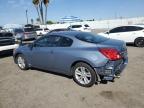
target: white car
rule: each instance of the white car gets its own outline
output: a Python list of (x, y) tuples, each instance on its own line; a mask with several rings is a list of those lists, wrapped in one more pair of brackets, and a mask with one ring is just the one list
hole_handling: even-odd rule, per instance
[(79, 31), (87, 32), (91, 32), (91, 28), (90, 27), (88, 24), (80, 24), (76, 25), (72, 25), (67, 28), (69, 29)]
[(8, 51), (10, 51), (18, 47), (20, 45), (16, 44), (15, 45), (15, 40), (13, 35), (14, 34), (10, 33), (2, 32), (4, 33), (0, 33), (0, 54), (4, 53)]
[(109, 38), (121, 40), (125, 41), (127, 43), (134, 43), (135, 46), (140, 47), (144, 47), (144, 26), (142, 25), (133, 25), (129, 26), (123, 26), (117, 27), (112, 29), (107, 32), (103, 33), (100, 33), (98, 34)]
[(38, 28), (35, 30), (38, 36), (44, 35), (48, 33), (49, 31), (49, 29), (47, 28)]

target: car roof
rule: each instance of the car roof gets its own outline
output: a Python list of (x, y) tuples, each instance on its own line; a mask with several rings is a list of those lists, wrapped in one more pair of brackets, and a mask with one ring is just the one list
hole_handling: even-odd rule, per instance
[[(133, 28), (133, 26), (137, 27), (141, 27), (144, 28), (144, 25), (125, 25), (123, 26), (117, 26), (119, 27), (123, 27), (132, 26)], [(116, 26), (115, 28), (117, 28)]]
[(52, 35), (58, 35), (63, 36), (74, 37), (79, 34), (84, 33), (86, 32), (74, 31), (60, 31), (58, 32), (53, 32), (49, 34)]

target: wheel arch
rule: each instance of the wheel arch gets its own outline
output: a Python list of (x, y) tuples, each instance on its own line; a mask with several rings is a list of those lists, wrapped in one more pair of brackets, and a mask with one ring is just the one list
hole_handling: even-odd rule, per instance
[(23, 53), (19, 53), (15, 54), (14, 59), (14, 61), (17, 65), (17, 63), (16, 59), (18, 55), (22, 54)]
[(139, 36), (141, 37), (137, 37), (134, 41), (134, 46), (136, 44), (136, 40), (142, 38), (144, 38), (144, 36)]
[(95, 71), (92, 63), (87, 62), (89, 61), (81, 60), (77, 60), (75, 61), (71, 64), (70, 71), (72, 76), (72, 73), (73, 75), (72, 68), (78, 63), (84, 63), (88, 65)]

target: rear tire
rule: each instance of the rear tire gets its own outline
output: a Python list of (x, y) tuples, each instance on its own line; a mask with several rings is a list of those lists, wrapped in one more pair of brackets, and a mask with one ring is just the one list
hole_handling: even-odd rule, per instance
[(16, 62), (18, 66), (21, 70), (27, 70), (28, 69), (28, 65), (25, 58), (22, 54), (18, 54), (20, 55), (17, 55), (16, 60)]
[(144, 47), (144, 38), (142, 37), (136, 39), (134, 44), (135, 44), (136, 47)]
[(90, 87), (94, 85), (96, 81), (97, 77), (96, 76), (96, 72), (92, 69), (94, 68), (90, 68), (92, 67), (88, 65), (88, 64), (80, 62), (81, 63), (78, 63), (74, 66), (73, 66), (72, 70), (73, 74), (73, 78), (76, 83), (81, 86), (86, 87)]

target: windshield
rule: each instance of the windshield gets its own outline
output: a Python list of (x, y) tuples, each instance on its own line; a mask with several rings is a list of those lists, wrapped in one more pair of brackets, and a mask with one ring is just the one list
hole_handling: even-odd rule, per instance
[(91, 43), (98, 43), (108, 40), (108, 38), (98, 35), (97, 35), (90, 33), (81, 33), (77, 35), (76, 34), (76, 38), (82, 41), (88, 42)]

